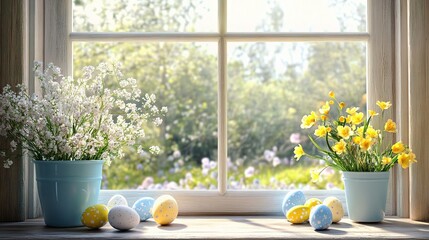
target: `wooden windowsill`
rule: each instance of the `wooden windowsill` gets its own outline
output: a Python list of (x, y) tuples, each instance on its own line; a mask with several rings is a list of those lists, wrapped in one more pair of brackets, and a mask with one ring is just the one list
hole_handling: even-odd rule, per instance
[(349, 219), (344, 219), (338, 224), (333, 224), (327, 231), (314, 231), (309, 224), (293, 225), (286, 221), (283, 217), (273, 216), (180, 216), (172, 225), (160, 227), (153, 221), (141, 222), (138, 227), (130, 231), (120, 232), (107, 225), (98, 230), (91, 230), (84, 227), (72, 228), (51, 228), (44, 225), (43, 219), (35, 219), (17, 223), (0, 223), (0, 239), (124, 239), (337, 239), (341, 238), (350, 239), (429, 239), (429, 223), (418, 222), (407, 219), (391, 217), (385, 219), (383, 223), (371, 224), (352, 223)]

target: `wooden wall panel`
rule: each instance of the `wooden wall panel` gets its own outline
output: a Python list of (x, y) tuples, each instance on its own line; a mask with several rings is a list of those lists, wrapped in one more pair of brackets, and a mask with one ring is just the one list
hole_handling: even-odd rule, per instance
[[(390, 0), (378, 0), (372, 2), (369, 7), (368, 16), (369, 23), (368, 28), (370, 35), (368, 46), (369, 53), (368, 58), (368, 84), (367, 82), (368, 109), (373, 110), (380, 110), (376, 105), (376, 101), (378, 100), (395, 102), (394, 95), (394, 87), (395, 71), (394, 66), (395, 62), (394, 49), (395, 45), (394, 30), (394, 1)], [(396, 215), (396, 188), (394, 187), (396, 183), (396, 174), (391, 170), (386, 212), (387, 215)], [(373, 123), (377, 128), (382, 128), (384, 125), (380, 118), (374, 118)], [(390, 118), (394, 119), (394, 109), (385, 112), (385, 119)], [(393, 138), (386, 137), (386, 142), (393, 141)]]
[(428, 128), (429, 118), (429, 1), (423, 0), (409, 0), (409, 60), (409, 80), (410, 120), (410, 146), (417, 156), (417, 163), (411, 166), (410, 171), (410, 216), (412, 220), (429, 221), (429, 190), (428, 186), (429, 180), (429, 146), (429, 126)]
[[(13, 86), (24, 82), (23, 79), (25, 74), (26, 64), (24, 55), (25, 51), (25, 35), (24, 26), (26, 18), (24, 12), (25, 0), (1, 0), (0, 3), (0, 77), (0, 84), (1, 90), (7, 83)], [(25, 220), (24, 184), (22, 155), (18, 151), (12, 156), (14, 163), (9, 170), (3, 168), (3, 159), (0, 158), (0, 221), (21, 221)], [(3, 146), (9, 146), (8, 139), (1, 138), (0, 143)]]
[(72, 74), (72, 64), (70, 60), (72, 59), (72, 45), (69, 37), (72, 27), (72, 12), (71, 10), (72, 0), (45, 0), (44, 16), (45, 26), (50, 26), (45, 28), (44, 33), (44, 63), (52, 63), (61, 68), (63, 74), (67, 76)]
[[(409, 112), (408, 89), (408, 26), (407, 17), (408, 5), (407, 0), (395, 0), (395, 79), (395, 100), (396, 112), (395, 117), (398, 128), (399, 128), (396, 137), (396, 141), (400, 140), (405, 144), (409, 145)], [(397, 174), (396, 191), (397, 189), (396, 200), (396, 212), (399, 217), (409, 217), (409, 169), (403, 169), (399, 166), (395, 166), (395, 170)]]

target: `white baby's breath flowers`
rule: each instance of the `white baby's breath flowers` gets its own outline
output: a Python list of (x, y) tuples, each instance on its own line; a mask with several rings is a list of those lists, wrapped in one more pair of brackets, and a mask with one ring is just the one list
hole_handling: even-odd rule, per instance
[(150, 153), (154, 154), (158, 154), (162, 151), (161, 150), (158, 146), (151, 146), (149, 149)]
[[(120, 158), (124, 155), (122, 148), (126, 146), (137, 145), (144, 136), (144, 128), (147, 128), (151, 120), (154, 127), (162, 124), (162, 117), (167, 111), (167, 107), (161, 107), (161, 111), (156, 105), (156, 97), (152, 94), (141, 95), (141, 91), (137, 85), (137, 80), (132, 78), (124, 78), (118, 63), (113, 64), (101, 63), (96, 67), (90, 66), (83, 68), (82, 78), (76, 79), (62, 76), (59, 68), (50, 63), (43, 72), (40, 64), (36, 64), (34, 71), (41, 84), (43, 96), (29, 95), (25, 87), (20, 85), (14, 89), (7, 85), (0, 95), (0, 117), (2, 121), (0, 125), (0, 135), (14, 140), (10, 141), (10, 152), (15, 151), (19, 144), (33, 154), (33, 158), (37, 160), (93, 160), (104, 159), (109, 164), (112, 159)], [(106, 79), (117, 79), (116, 87), (112, 89), (106, 88)], [(161, 151), (159, 147), (153, 146), (149, 148), (149, 152), (156, 154)], [(8, 168), (14, 163), (9, 159), (3, 161), (3, 167)], [(5, 152), (0, 151), (0, 158), (6, 158)], [(137, 146), (140, 152), (145, 152), (141, 146)]]

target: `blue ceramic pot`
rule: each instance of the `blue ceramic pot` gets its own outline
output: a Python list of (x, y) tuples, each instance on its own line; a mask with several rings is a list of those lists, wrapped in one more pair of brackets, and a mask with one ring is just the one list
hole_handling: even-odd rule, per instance
[(381, 222), (384, 218), (389, 178), (390, 172), (343, 172), (343, 178), (345, 186), (346, 200), (349, 218), (356, 222)]
[(35, 160), (36, 176), (39, 198), (41, 203), (45, 224), (54, 227), (71, 227), (82, 226), (81, 219), (81, 215), (86, 208), (97, 203), (102, 177), (102, 172), (103, 160), (60, 161), (39, 161)]

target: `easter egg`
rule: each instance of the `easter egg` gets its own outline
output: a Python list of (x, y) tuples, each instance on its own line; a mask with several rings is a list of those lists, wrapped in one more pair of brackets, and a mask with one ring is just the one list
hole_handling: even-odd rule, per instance
[(294, 224), (299, 224), (304, 222), (308, 220), (309, 218), (310, 211), (309, 207), (302, 205), (297, 205), (299, 206), (295, 206), (288, 210), (286, 216), (288, 221)]
[(282, 207), (282, 211), (285, 216), (287, 212), (288, 212), (288, 210), (295, 206), (300, 205), (304, 205), (306, 201), (305, 196), (303, 192), (299, 190), (294, 190), (296, 191), (291, 191), (287, 193), (283, 200)]
[(153, 198), (149, 197), (145, 197), (138, 199), (134, 204), (132, 208), (139, 214), (140, 218), (141, 221), (145, 221), (150, 218), (152, 217), (151, 210), (151, 209), (153, 206), (155, 200)]
[(310, 225), (316, 230), (324, 230), (329, 228), (329, 227), (332, 223), (332, 214), (328, 206), (321, 204), (323, 205), (318, 205), (312, 208), (311, 213), (310, 211), (310, 216), (309, 221), (310, 219)]
[(311, 210), (314, 206), (322, 204), (322, 201), (316, 198), (311, 198), (307, 200), (304, 205), (308, 207)]
[(121, 205), (117, 206), (115, 206), (109, 211), (108, 218), (110, 225), (116, 229), (123, 231), (131, 229), (135, 227), (139, 224), (140, 220), (140, 218), (137, 212), (133, 209), (127, 206)]
[(178, 205), (176, 201), (172, 196), (168, 195), (163, 195), (161, 196), (155, 200), (152, 210), (152, 214), (155, 221), (156, 222), (161, 225), (167, 225), (173, 222), (176, 218), (178, 214)]
[(108, 215), (109, 211), (106, 205), (102, 204), (97, 204), (86, 208), (86, 209), (82, 214), (81, 221), (85, 226), (90, 228), (95, 229), (99, 228), (105, 225), (108, 221)]
[(115, 206), (128, 206), (128, 203), (125, 197), (121, 195), (115, 195), (111, 197), (107, 204), (107, 207), (110, 209), (114, 207)]
[(333, 218), (333, 222), (336, 223), (340, 221), (344, 215), (344, 211), (343, 206), (341, 202), (338, 198), (334, 197), (327, 197), (323, 202), (323, 204), (329, 207), (332, 213)]

